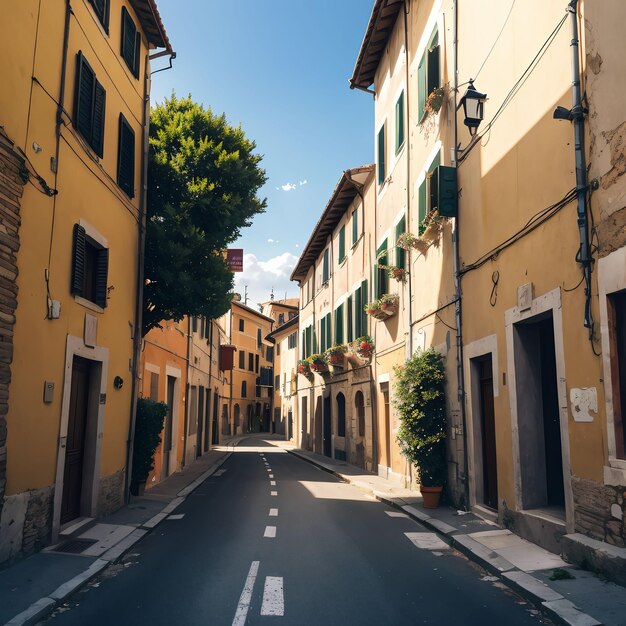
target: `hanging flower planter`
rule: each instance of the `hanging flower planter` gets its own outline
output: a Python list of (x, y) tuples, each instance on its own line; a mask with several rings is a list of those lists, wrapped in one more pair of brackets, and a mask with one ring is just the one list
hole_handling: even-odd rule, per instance
[(346, 353), (349, 347), (345, 344), (340, 344), (329, 347), (325, 352), (323, 356), (326, 363), (329, 366), (334, 370), (341, 370), (345, 369), (346, 363)]
[(303, 359), (298, 362), (297, 370), (299, 374), (303, 375), (308, 378), (313, 376), (312, 375), (310, 364), (307, 359)]
[(364, 310), (370, 315), (376, 319), (381, 320), (385, 320), (390, 317), (391, 317), (397, 313), (399, 306), (399, 298), (398, 294), (384, 294), (381, 298), (369, 304), (365, 305)]
[(425, 103), (425, 107), (426, 111), (430, 114), (434, 114), (438, 113), (441, 108), (445, 95), (445, 87), (442, 86), (435, 89), (429, 94), (427, 98)]
[(397, 281), (405, 284), (409, 272), (405, 269), (397, 266), (385, 265), (379, 264), (379, 268), (387, 271), (389, 278)]
[(328, 368), (325, 361), (323, 356), (319, 354), (313, 354), (308, 360), (310, 364), (310, 368), (312, 372), (320, 374), (326, 373), (328, 372)]
[(357, 339), (350, 344), (350, 350), (348, 354), (348, 357), (353, 364), (361, 365), (363, 361), (371, 361), (375, 346), (371, 336), (365, 335)]
[(437, 210), (433, 209), (426, 217), (423, 223), (424, 225), (424, 230), (421, 236), (422, 239), (428, 242), (433, 242), (439, 239), (442, 230), (444, 218), (440, 216)]
[(419, 238), (409, 232), (401, 233), (396, 242), (396, 246), (406, 251), (410, 250), (411, 248), (415, 248), (415, 244)]

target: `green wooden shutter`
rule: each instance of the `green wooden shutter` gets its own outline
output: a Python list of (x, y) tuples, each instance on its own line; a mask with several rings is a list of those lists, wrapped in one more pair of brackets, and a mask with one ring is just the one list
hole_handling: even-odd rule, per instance
[(387, 246), (387, 239), (385, 239), (377, 251), (377, 255), (376, 272), (375, 276), (377, 280), (376, 289), (375, 288), (376, 296), (379, 298), (388, 291), (388, 278), (387, 271), (378, 267), (380, 265), (387, 265), (388, 261)]
[(109, 0), (90, 0), (90, 4), (91, 3), (97, 16), (108, 35), (109, 17)]
[(74, 121), (77, 129), (89, 143), (91, 143), (94, 96), (95, 74), (80, 51), (76, 58), (76, 76), (74, 110)]
[(320, 352), (323, 353), (326, 349), (326, 344), (325, 340), (326, 336), (326, 315), (320, 321)]
[[(396, 251), (395, 255), (396, 259), (396, 266), (406, 270), (406, 251), (396, 245)], [(396, 226), (395, 232), (396, 240), (405, 232), (406, 228), (406, 219), (404, 216)]]
[(121, 55), (130, 70), (135, 74), (135, 61), (136, 39), (137, 30), (131, 16), (125, 7), (122, 7), (122, 28), (121, 51)]
[(426, 179), (419, 185), (418, 196), (418, 221), (419, 219), (418, 234), (422, 235), (425, 229), (423, 223), (426, 216), (427, 208), (427, 198), (426, 191), (427, 183)]
[(96, 79), (95, 83), (94, 98), (93, 121), (93, 126), (91, 146), (99, 157), (103, 157), (104, 130), (105, 120), (106, 98), (106, 92), (100, 83)]
[(378, 138), (377, 142), (378, 148), (378, 181), (379, 185), (383, 183), (385, 179), (386, 175), (385, 168), (385, 128), (384, 123), (378, 133)]
[(329, 277), (329, 252), (327, 248), (324, 253), (323, 260), (323, 271), (322, 282), (324, 283), (328, 281)]
[(427, 211), (429, 212), (438, 207), (438, 173), (437, 169), (440, 164), (440, 154), (437, 154), (431, 163), (429, 170), (430, 176), (428, 180), (428, 200)]
[(340, 263), (344, 260), (345, 256), (345, 225), (342, 225), (339, 234), (339, 257), (338, 262)]
[(73, 255), (72, 270), (70, 292), (74, 295), (84, 297), (85, 266), (86, 244), (86, 237), (85, 228), (75, 223), (73, 231)]
[(352, 212), (352, 245), (354, 245), (358, 239), (358, 209), (357, 209)]
[(354, 334), (353, 309), (353, 296), (349, 296), (347, 300), (347, 308), (346, 312), (347, 322), (347, 342), (351, 342), (355, 339)]
[(436, 29), (429, 44), (427, 60), (427, 96), (440, 86), (440, 47), (438, 43), (438, 33)]
[(336, 344), (340, 344), (344, 343), (344, 306), (342, 303), (335, 311), (335, 334), (334, 341)]
[(98, 249), (96, 266), (95, 289), (95, 304), (104, 309), (107, 305), (108, 275), (109, 255), (109, 251), (107, 248)]
[[(368, 321), (367, 314), (362, 306), (359, 313), (361, 321), (360, 326), (361, 326), (360, 331), (361, 331), (359, 336), (362, 336), (368, 334), (367, 329)], [(361, 286), (361, 292), (363, 296), (364, 304), (367, 304), (368, 296), (368, 280), (363, 280)]]
[(425, 52), (420, 61), (418, 68), (418, 74), (417, 78), (418, 84), (418, 118), (421, 123), (425, 115), (425, 104), (427, 95), (426, 92), (427, 87), (426, 82), (426, 54)]
[(398, 152), (404, 143), (404, 92), (402, 92), (395, 106), (395, 142), (396, 154)]
[(135, 138), (134, 131), (120, 112), (118, 143), (118, 183), (121, 188), (130, 198), (134, 198), (135, 152)]
[(355, 290), (354, 299), (355, 304), (354, 307), (354, 329), (355, 339), (362, 335), (361, 328), (361, 321), (362, 319), (361, 314), (366, 303), (365, 303), (363, 299), (361, 285)]
[(326, 350), (332, 345), (332, 317), (330, 312), (326, 316)]

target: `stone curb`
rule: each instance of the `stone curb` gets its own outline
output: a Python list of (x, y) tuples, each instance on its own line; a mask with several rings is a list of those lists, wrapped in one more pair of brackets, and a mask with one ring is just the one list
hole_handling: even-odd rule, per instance
[(511, 589), (523, 597), (556, 623), (565, 626), (603, 626), (601, 622), (579, 610), (574, 604), (531, 575), (519, 570), (510, 562), (452, 526), (427, 514), (412, 506), (403, 504), (402, 498), (391, 497), (385, 494), (355, 483), (349, 475), (342, 474), (323, 465), (315, 460), (294, 450), (286, 450), (291, 454), (335, 476), (341, 480), (371, 494), (382, 503), (407, 513), (410, 517), (439, 534), (444, 541), (497, 577)]
[(64, 601), (97, 576), (108, 567), (116, 562), (133, 546), (154, 528), (185, 500), (187, 496), (229, 459), (235, 448), (244, 439), (240, 439), (234, 443), (225, 446), (234, 448), (211, 466), (189, 485), (181, 490), (176, 497), (163, 508), (161, 512), (136, 529), (118, 543), (112, 547), (84, 571), (61, 585), (46, 597), (41, 598), (32, 604), (24, 611), (20, 613), (4, 624), (4, 626), (33, 626), (53, 612)]

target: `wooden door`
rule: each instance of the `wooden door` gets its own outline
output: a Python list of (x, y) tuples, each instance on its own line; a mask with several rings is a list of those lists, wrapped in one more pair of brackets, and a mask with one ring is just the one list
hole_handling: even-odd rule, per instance
[(73, 358), (68, 425), (64, 470), (63, 490), (60, 520), (62, 524), (81, 516), (81, 500), (83, 477), (83, 466), (85, 446), (85, 435), (87, 422), (89, 389), (91, 361), (78, 357)]
[(481, 418), (483, 482), (483, 503), (487, 506), (494, 509), (498, 509), (497, 464), (495, 419), (492, 362), (491, 356), (479, 363), (480, 371), (480, 400)]
[(172, 428), (173, 424), (174, 396), (176, 378), (168, 375), (167, 380), (167, 409), (163, 440), (163, 446), (162, 479), (167, 477), (170, 473), (169, 460), (170, 462), (170, 454), (172, 447)]
[(331, 399), (329, 397), (323, 399), (323, 454), (328, 457), (332, 457), (332, 452), (331, 407)]
[(203, 438), (204, 416), (204, 387), (199, 386), (198, 397), (197, 426), (197, 433), (196, 456), (197, 457), (201, 456), (203, 452)]

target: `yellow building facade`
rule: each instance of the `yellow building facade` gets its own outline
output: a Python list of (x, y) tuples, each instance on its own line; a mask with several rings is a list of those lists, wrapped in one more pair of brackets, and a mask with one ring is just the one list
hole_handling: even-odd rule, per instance
[(61, 527), (75, 519), (104, 514), (120, 506), (124, 500), (133, 383), (133, 348), (137, 322), (139, 227), (145, 207), (145, 131), (149, 114), (150, 56), (156, 47), (172, 52), (154, 2), (115, 0), (40, 3), (28, 0), (13, 4), (0, 23), (3, 87), (0, 97), (0, 122), (16, 153), (22, 155), (31, 184), (25, 185), (21, 203), (18, 289), (6, 441), (6, 485), (0, 525), (0, 562), (28, 552), (56, 535)]

